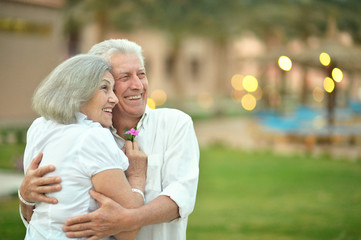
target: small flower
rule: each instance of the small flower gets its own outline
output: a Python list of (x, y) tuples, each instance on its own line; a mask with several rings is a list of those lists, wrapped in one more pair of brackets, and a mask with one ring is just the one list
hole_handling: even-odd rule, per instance
[(133, 142), (135, 137), (138, 136), (139, 132), (140, 131), (136, 129), (138, 128), (136, 127), (132, 128), (130, 130), (126, 129), (125, 130), (124, 134), (128, 141), (129, 140)]

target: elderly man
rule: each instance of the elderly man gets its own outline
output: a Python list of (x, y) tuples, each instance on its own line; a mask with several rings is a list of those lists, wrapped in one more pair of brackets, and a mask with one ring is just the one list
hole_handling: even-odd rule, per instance
[[(92, 47), (89, 53), (104, 56), (111, 64), (115, 81), (115, 93), (118, 98), (119, 102), (113, 111), (113, 127), (112, 131), (119, 148), (123, 148), (125, 141), (124, 130), (136, 127), (140, 131), (137, 140), (141, 149), (148, 155), (148, 165), (145, 192), (145, 205), (135, 209), (126, 209), (99, 193), (91, 192), (92, 197), (99, 202), (100, 208), (89, 214), (69, 219), (63, 228), (68, 237), (88, 237), (93, 240), (102, 238), (123, 231), (131, 231), (140, 227), (142, 228), (136, 239), (171, 240), (181, 240), (186, 239), (186, 227), (189, 214), (193, 211), (196, 196), (199, 172), (199, 149), (191, 118), (183, 112), (173, 109), (149, 109), (146, 105), (148, 84), (141, 47), (135, 43), (124, 39), (111, 39), (97, 44)], [(53, 166), (36, 167), (40, 160), (39, 158), (34, 161), (31, 169), (26, 175), (20, 189), (19, 194), (25, 202), (44, 201), (50, 203), (57, 203), (56, 199), (48, 198), (45, 193), (61, 190), (60, 177), (42, 177), (47, 173), (54, 170)], [(32, 211), (32, 206), (27, 206), (22, 202), (22, 211), (24, 215)]]

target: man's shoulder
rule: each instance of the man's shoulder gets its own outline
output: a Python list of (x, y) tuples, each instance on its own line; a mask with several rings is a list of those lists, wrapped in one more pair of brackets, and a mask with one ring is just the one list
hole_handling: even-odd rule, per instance
[(172, 108), (158, 108), (156, 109), (152, 109), (148, 112), (150, 117), (155, 118), (168, 118), (166, 119), (173, 118), (190, 118), (190, 116), (186, 113), (180, 110)]

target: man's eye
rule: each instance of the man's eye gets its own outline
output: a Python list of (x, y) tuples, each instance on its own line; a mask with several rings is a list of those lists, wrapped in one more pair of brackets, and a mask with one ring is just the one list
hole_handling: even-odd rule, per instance
[(122, 80), (129, 78), (128, 77), (128, 75), (122, 75), (124, 76), (120, 76), (119, 79)]

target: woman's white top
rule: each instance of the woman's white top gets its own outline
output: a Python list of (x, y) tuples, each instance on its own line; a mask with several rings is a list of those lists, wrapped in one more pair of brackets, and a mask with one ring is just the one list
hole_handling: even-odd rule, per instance
[(89, 191), (92, 187), (91, 179), (93, 175), (108, 169), (117, 169), (126, 170), (129, 164), (127, 158), (122, 151), (118, 148), (110, 131), (99, 124), (86, 119), (85, 115), (78, 113), (78, 123), (66, 125), (57, 123), (51, 120), (47, 120), (42, 117), (35, 120), (30, 127), (27, 134), (27, 143), (24, 156), (24, 171), (26, 171), (32, 160), (39, 152), (43, 152), (43, 158), (40, 166), (51, 164), (55, 165), (56, 170), (45, 176), (60, 176), (62, 179), (62, 190), (57, 192), (46, 195), (50, 197), (54, 197), (59, 200), (57, 204), (49, 204), (41, 202), (36, 203), (35, 209), (28, 227), (25, 239), (39, 240), (44, 239), (68, 239), (65, 234), (61, 229), (67, 219), (91, 212), (98, 208), (96, 201), (90, 197)]

